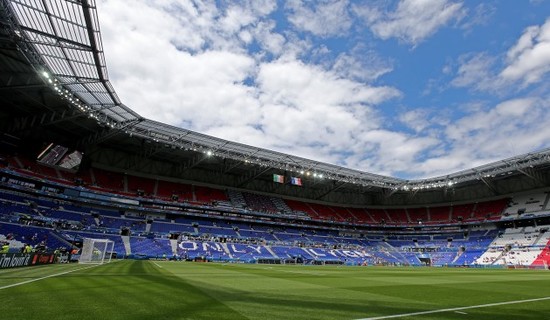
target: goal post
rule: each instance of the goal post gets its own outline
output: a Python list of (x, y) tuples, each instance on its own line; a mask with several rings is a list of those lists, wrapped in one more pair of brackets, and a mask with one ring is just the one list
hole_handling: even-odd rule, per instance
[(106, 239), (102, 239), (84, 238), (79, 263), (101, 264), (110, 262), (114, 246), (114, 241)]

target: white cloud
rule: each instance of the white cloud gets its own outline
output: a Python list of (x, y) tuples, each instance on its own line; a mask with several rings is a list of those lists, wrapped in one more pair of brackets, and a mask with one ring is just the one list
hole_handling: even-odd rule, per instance
[[(132, 10), (127, 10), (121, 2), (103, 0), (98, 7), (101, 16), (102, 26), (107, 23), (113, 23), (113, 29), (115, 33), (117, 25), (124, 28), (130, 28), (134, 31), (151, 39), (158, 35), (163, 39), (168, 36), (171, 43), (179, 49), (195, 53), (207, 50), (242, 50), (242, 45), (255, 40), (249, 37), (257, 34), (256, 30), (260, 27), (265, 38), (266, 26), (274, 26), (266, 22), (272, 21), (267, 16), (277, 8), (275, 0), (241, 1), (237, 3), (230, 3), (225, 7), (218, 7), (217, 2), (212, 0), (202, 1), (195, 0), (182, 2), (174, 0), (169, 0), (153, 2), (140, 0), (132, 2)], [(116, 15), (118, 21), (105, 22)]]
[(290, 12), (288, 19), (297, 29), (309, 32), (317, 36), (325, 37), (332, 36), (337, 36), (346, 32), (352, 26), (352, 20), (348, 13), (348, 0), (342, 0), (302, 1), (292, 0), (286, 3), (286, 7)]
[(377, 116), (370, 106), (397, 96), (399, 92), (393, 88), (385, 87), (373, 87), (349, 80), (340, 78), (334, 73), (295, 60), (289, 61), (278, 61), (262, 65), (258, 74), (257, 82), (260, 93), (260, 100), (263, 106), (262, 126), (267, 136), (276, 137), (281, 141), (286, 141), (287, 146), (316, 144), (329, 146), (333, 150), (344, 150), (352, 144), (357, 143), (357, 137), (360, 132), (379, 125)]
[(399, 121), (416, 132), (420, 132), (429, 127), (431, 124), (428, 118), (428, 111), (424, 109), (415, 109), (406, 112), (400, 113), (399, 117)]
[(473, 12), (469, 13), (464, 19), (463, 23), (460, 27), (468, 33), (471, 33), (476, 26), (487, 26), (495, 13), (497, 9), (495, 5), (491, 3), (484, 2), (477, 5), (473, 10)]
[(353, 167), (359, 166), (363, 166), (368, 162), (370, 171), (385, 174), (394, 174), (401, 171), (413, 174), (417, 172), (416, 166), (422, 162), (421, 155), (428, 150), (435, 147), (440, 144), (439, 140), (430, 136), (412, 136), (401, 132), (391, 131), (383, 129), (375, 129), (364, 132), (360, 140), (365, 141), (365, 147), (367, 154), (371, 154), (368, 158), (359, 160), (357, 164), (351, 162), (347, 164)]
[(540, 81), (544, 75), (550, 72), (550, 18), (541, 26), (532, 26), (526, 29), (515, 45), (507, 52), (507, 61), (508, 65), (502, 71), (499, 76), (503, 79), (509, 81), (519, 81), (524, 85), (535, 83)]
[(332, 69), (339, 74), (347, 78), (370, 82), (377, 79), (383, 75), (392, 71), (393, 67), (391, 62), (387, 58), (383, 58), (373, 50), (364, 50), (361, 48), (357, 48), (356, 50), (352, 50), (351, 53), (342, 53), (336, 58)]
[(223, 15), (219, 20), (219, 29), (223, 30), (227, 33), (235, 33), (247, 26), (254, 25), (260, 20), (260, 18), (266, 16), (276, 9), (276, 1), (265, 0), (261, 1), (257, 0), (251, 1), (250, 0), (243, 3), (231, 3), (229, 7), (225, 11)]
[(354, 7), (356, 14), (363, 18), (375, 35), (382, 39), (396, 38), (406, 43), (416, 45), (435, 33), (439, 29), (454, 20), (460, 20), (465, 14), (462, 3), (445, 0), (401, 0), (394, 11), (385, 10), (381, 8), (372, 7), (368, 2), (360, 6), (358, 5)]
[(530, 85), (541, 82), (550, 71), (550, 18), (541, 26), (531, 26), (525, 29), (522, 35), (512, 47), (503, 55), (492, 56), (485, 52), (479, 53), (471, 53), (463, 55), (459, 58), (459, 65), (456, 77), (452, 80), (451, 85), (458, 87), (469, 87), (475, 90), (495, 92), (501, 94), (520, 90)]
[(470, 87), (474, 90), (479, 91), (489, 91), (497, 89), (502, 85), (501, 81), (497, 78), (492, 69), (496, 62), (496, 58), (492, 57), (485, 53), (479, 53), (477, 54), (466, 54), (459, 57), (459, 65), (456, 77), (451, 81), (451, 85), (458, 87)]
[[(406, 172), (409, 178), (421, 178), (438, 176), (478, 166), (520, 154), (547, 147), (547, 142), (550, 135), (550, 114), (546, 111), (550, 106), (546, 99), (525, 97), (507, 100), (490, 107), (476, 104), (464, 106), (465, 115), (446, 124), (441, 124), (433, 119), (428, 119), (428, 113), (423, 110), (413, 110), (402, 114), (400, 120), (409, 127), (418, 129), (417, 136), (396, 132), (384, 134), (388, 139), (370, 139), (374, 141), (384, 141), (384, 149), (388, 146), (390, 150), (376, 150), (374, 159), (367, 159), (382, 172)], [(436, 130), (436, 125), (442, 125), (443, 130)], [(391, 150), (396, 148), (399, 152)]]
[[(104, 2), (101, 14), (106, 56), (113, 83), (123, 102), (145, 117), (231, 140), (334, 163), (344, 163), (348, 151), (361, 153), (365, 142), (358, 139), (365, 131), (380, 128), (381, 121), (373, 106), (401, 95), (399, 91), (389, 86), (373, 86), (358, 80), (342, 71), (300, 61), (297, 57), (308, 48), (309, 44), (295, 35), (276, 34), (272, 20), (261, 18), (269, 8), (261, 12), (230, 7), (225, 11), (208, 4), (174, 4), (152, 7), (145, 1), (136, 1), (132, 6), (136, 9), (130, 14), (125, 6), (117, 2)], [(261, 53), (249, 53), (245, 47), (253, 40), (270, 49), (271, 58)], [(196, 38), (185, 48), (183, 36), (195, 33)], [(174, 5), (186, 14), (170, 13), (165, 8)], [(235, 21), (234, 14), (248, 11), (242, 21)], [(216, 23), (222, 23), (224, 31), (220, 30)], [(188, 21), (190, 25), (182, 25), (183, 20)], [(258, 28), (247, 28), (252, 24)]]
[[(393, 62), (362, 46), (358, 51), (332, 53), (329, 47), (318, 46), (299, 33), (279, 30), (276, 22), (268, 16), (277, 8), (274, 1), (246, 1), (219, 7), (216, 1), (133, 1), (131, 12), (123, 2), (103, 0), (98, 4), (105, 52), (111, 81), (124, 103), (146, 117), (226, 139), (377, 173), (393, 175), (397, 172), (406, 172), (411, 176), (423, 176), (471, 167), (491, 160), (536, 149), (548, 141), (550, 133), (544, 124), (549, 122), (546, 100), (531, 98), (511, 100), (493, 107), (464, 109), (465, 117), (454, 121), (449, 117), (435, 120), (434, 115), (419, 111), (405, 112), (397, 119), (415, 132), (391, 128), (394, 119), (384, 118), (380, 104), (401, 96), (401, 92), (390, 85), (372, 85), (382, 75), (393, 70)], [(481, 90), (490, 90), (499, 81), (499, 74), (494, 70), (498, 60), (486, 54), (463, 55), (454, 85), (461, 87), (479, 86)], [(434, 4), (445, 4), (435, 15), (447, 10), (447, 14), (438, 18), (418, 17), (420, 25), (428, 19), (425, 31), (411, 30), (400, 34), (395, 26), (393, 35), (415, 45), (453, 19), (458, 19), (462, 4), (440, 1)], [(546, 42), (544, 27), (527, 32), (508, 55), (509, 65), (521, 66), (522, 57)], [(371, 24), (407, 24), (412, 18), (399, 17), (410, 3), (403, 0), (394, 12), (371, 13)], [(316, 31), (322, 36), (337, 35), (351, 28), (345, 22), (343, 26), (327, 26)], [(317, 52), (328, 60), (318, 65), (304, 58), (305, 53)], [(343, 9), (345, 2), (323, 2)], [(445, 131), (440, 128), (452, 122)]]
[[(531, 99), (517, 99), (501, 103), (489, 111), (479, 111), (463, 118), (448, 127), (447, 132), (449, 138), (459, 143), (473, 143), (472, 138), (477, 137), (477, 140), (484, 136), (485, 142), (478, 148), (483, 148), (487, 146), (487, 142), (493, 138), (488, 134), (479, 134), (482, 133), (491, 133), (496, 136), (498, 132), (502, 132), (509, 128), (518, 126), (525, 122), (530, 123), (534, 119), (529, 119), (529, 115), (527, 112), (533, 106), (535, 101)], [(507, 140), (511, 137), (505, 135)], [(531, 113), (531, 116), (536, 114)]]
[(272, 21), (260, 21), (256, 26), (256, 27), (249, 30), (243, 31), (247, 33), (250, 38), (246, 43), (250, 44), (255, 38), (261, 47), (264, 52), (269, 53), (275, 56), (279, 56), (289, 50), (288, 49), (289, 45), (285, 37), (277, 33), (273, 32), (276, 24)]
[(422, 176), (443, 174), (477, 166), (505, 158), (539, 149), (546, 146), (550, 132), (550, 128), (547, 124), (550, 120), (550, 114), (546, 111), (550, 104), (543, 99), (529, 98), (519, 98), (502, 102), (488, 110), (479, 110), (471, 113), (459, 119), (445, 129), (445, 140), (449, 145), (450, 150), (440, 156), (431, 158), (419, 164), (418, 171)]
[[(103, 11), (110, 13), (101, 15), (105, 50), (111, 79), (123, 102), (143, 116), (176, 125), (192, 123), (192, 129), (203, 130), (227, 120), (236, 124), (255, 122), (260, 114), (255, 109), (254, 91), (243, 82), (255, 72), (256, 61), (237, 46), (221, 46), (227, 49), (204, 49), (202, 45), (195, 46), (184, 52), (176, 39), (193, 32), (181, 27), (179, 20), (173, 15), (168, 14), (163, 8), (149, 6), (146, 2), (134, 1), (131, 15), (124, 4), (115, 1), (103, 3)], [(214, 9), (206, 6), (210, 9), (190, 7), (189, 12), (206, 12), (198, 19), (202, 25), (210, 25), (214, 23), (206, 18), (217, 16)], [(203, 43), (205, 38), (201, 38), (195, 43)], [(218, 47), (216, 44), (207, 47)], [(231, 51), (228, 47), (236, 48)], [(243, 114), (235, 111), (240, 110)]]

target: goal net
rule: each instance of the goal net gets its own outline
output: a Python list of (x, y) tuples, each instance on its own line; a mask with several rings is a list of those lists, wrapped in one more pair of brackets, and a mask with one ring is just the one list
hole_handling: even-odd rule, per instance
[(80, 258), (79, 259), (79, 263), (90, 263), (101, 264), (110, 262), (114, 246), (113, 240), (103, 239), (83, 238), (83, 245)]

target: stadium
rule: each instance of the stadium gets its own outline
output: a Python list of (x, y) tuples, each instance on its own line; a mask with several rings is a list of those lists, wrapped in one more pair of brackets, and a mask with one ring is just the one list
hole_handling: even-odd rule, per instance
[(42, 317), (90, 319), (104, 318), (139, 319), (158, 317), (170, 319), (390, 319), (544, 319), (550, 312), (550, 149), (544, 149), (441, 176), (419, 179), (402, 179), (344, 167), (219, 138), (145, 118), (121, 102), (108, 76), (95, 1), (53, 1), (1, 0), (0, 5), (0, 95), (2, 103), (0, 114), (0, 243), (0, 293), (5, 318), (22, 319)]

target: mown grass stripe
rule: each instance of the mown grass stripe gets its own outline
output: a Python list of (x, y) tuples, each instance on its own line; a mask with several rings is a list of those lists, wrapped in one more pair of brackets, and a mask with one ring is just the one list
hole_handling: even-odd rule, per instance
[(0, 287), (0, 291), (5, 289), (22, 285), (38, 281), (45, 279), (63, 275), (82, 270), (84, 270), (92, 268), (97, 266), (99, 265), (91, 265), (93, 266), (89, 266), (81, 268), (71, 270), (55, 274), (45, 276), (16, 283)]
[[(406, 314), (402, 319), (456, 320), (463, 318), (515, 320), (520, 319), (546, 319), (550, 311), (550, 302), (539, 297), (550, 297), (550, 279), (547, 272), (536, 271), (504, 270), (485, 271), (429, 268), (417, 269), (375, 267), (277, 266), (267, 269), (265, 265), (229, 264), (207, 264), (167, 261), (143, 261), (125, 260), (59, 276), (10, 289), (0, 291), (0, 298), (6, 306), (0, 313), (5, 319), (30, 319), (38, 317), (48, 319), (71, 320), (77, 317), (83, 320), (105, 318), (116, 320), (132, 319), (145, 320), (153, 318), (206, 320), (211, 319), (247, 319), (343, 320), (387, 317)], [(83, 267), (80, 265), (57, 265), (42, 269), (25, 268), (16, 273), (0, 274), (0, 286), (60, 273)], [(479, 304), (492, 302), (510, 304), (476, 309)], [(413, 315), (425, 311), (432, 314)], [(520, 304), (519, 301), (540, 301)], [(515, 305), (509, 301), (518, 301)]]
[(377, 317), (373, 317), (358, 319), (356, 320), (379, 320), (397, 318), (407, 317), (414, 316), (431, 314), (449, 312), (456, 312), (464, 310), (483, 308), (500, 306), (507, 305), (524, 303), (535, 302), (541, 301), (550, 300), (550, 297), (541, 297), (543, 298), (538, 298), (522, 300), (510, 301), (494, 303), (478, 305), (461, 307), (440, 309), (409, 313), (400, 314), (383, 316)]

